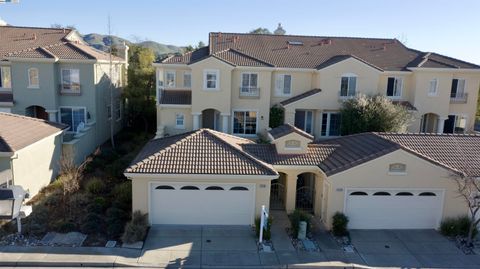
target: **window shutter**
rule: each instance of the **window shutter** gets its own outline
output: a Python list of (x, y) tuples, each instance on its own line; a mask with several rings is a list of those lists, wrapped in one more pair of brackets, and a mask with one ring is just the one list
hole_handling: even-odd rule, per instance
[(387, 96), (393, 96), (394, 85), (395, 83), (395, 78), (391, 77), (388, 78), (387, 89)]
[(451, 93), (451, 97), (456, 97), (457, 93), (458, 79), (453, 79), (452, 82)]

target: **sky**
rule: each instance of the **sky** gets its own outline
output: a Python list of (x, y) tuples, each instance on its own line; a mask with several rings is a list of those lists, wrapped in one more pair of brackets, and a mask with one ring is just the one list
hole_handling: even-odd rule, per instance
[(74, 25), (82, 34), (93, 33), (108, 33), (107, 21), (110, 15), (112, 34), (135, 41), (151, 40), (166, 44), (181, 46), (194, 45), (201, 41), (207, 42), (209, 32), (246, 32), (259, 27), (264, 27), (273, 31), (280, 22), (288, 34), (305, 35), (397, 38), (409, 47), (423, 51), (435, 52), (467, 61), (480, 64), (480, 0), (403, 0), (399, 1), (387, 0), (332, 0), (328, 1), (286, 0), (222, 0), (168, 0), (131, 0), (20, 0), (19, 4), (0, 4), (0, 18), (12, 25), (46, 27), (56, 23), (64, 25)]

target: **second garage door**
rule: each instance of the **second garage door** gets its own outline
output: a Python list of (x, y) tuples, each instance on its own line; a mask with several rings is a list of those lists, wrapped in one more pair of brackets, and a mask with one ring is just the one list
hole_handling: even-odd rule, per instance
[(255, 199), (255, 184), (215, 184), (211, 183), (207, 184), (189, 183), (156, 183), (151, 185), (150, 212), (151, 224), (174, 224), (197, 225), (249, 225), (253, 224)]
[(355, 190), (349, 189), (346, 194), (346, 200), (345, 213), (349, 218), (348, 229), (428, 229), (437, 228), (442, 215), (443, 201), (443, 191), (433, 190), (373, 190), (357, 189)]

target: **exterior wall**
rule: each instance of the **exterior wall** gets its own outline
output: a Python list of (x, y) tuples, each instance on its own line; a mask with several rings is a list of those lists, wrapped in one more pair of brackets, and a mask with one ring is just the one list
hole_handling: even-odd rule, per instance
[(11, 162), (11, 161), (10, 157), (0, 157), (0, 186), (5, 184), (12, 179)]
[[(93, 127), (88, 127), (83, 130), (78, 134), (77, 134), (70, 140), (64, 142), (62, 146), (63, 153), (67, 156), (74, 156), (75, 163), (78, 164), (82, 163), (95, 149), (98, 145), (96, 142), (96, 130), (93, 125)], [(70, 133), (66, 136), (71, 135)]]
[(16, 152), (14, 157), (12, 157), (12, 166), (14, 182), (14, 185), (21, 185), (24, 189), (29, 191), (31, 197), (37, 194), (41, 188), (47, 185), (55, 178), (59, 171), (59, 163), (62, 150), (61, 146), (62, 140), (62, 136), (60, 132), (55, 135), (52, 135)]
[[(178, 134), (186, 132), (192, 131), (193, 121), (192, 113), (190, 108), (157, 108), (157, 120), (158, 124), (162, 124), (165, 127), (164, 132), (164, 136), (169, 136)], [(181, 129), (176, 127), (176, 114), (180, 113), (184, 115), (184, 124), (185, 128)]]
[[(298, 134), (294, 133), (289, 134), (281, 137), (271, 142), (275, 144), (278, 154), (302, 154), (306, 153), (308, 149), (308, 144), (313, 141), (312, 140)], [(287, 143), (285, 142), (290, 140), (295, 140), (300, 142), (300, 146), (298, 149), (286, 148), (285, 144)]]
[[(402, 150), (398, 150), (391, 153), (353, 168), (328, 177), (328, 206), (327, 206), (325, 223), (330, 229), (333, 213), (344, 211), (345, 192), (347, 188), (376, 188), (380, 189), (384, 188), (421, 189), (440, 189), (445, 190), (443, 213), (443, 218), (467, 214), (467, 207), (456, 191), (456, 185), (454, 181), (448, 177), (452, 174), (447, 170), (442, 168), (413, 155)], [(388, 175), (389, 164), (393, 163), (406, 163), (407, 171), (406, 175)]]
[[(316, 87), (315, 85), (314, 76), (315, 73), (314, 70), (308, 71), (295, 71), (295, 68), (290, 70), (276, 71), (272, 72), (271, 79), (271, 97), (270, 102), (272, 106), (292, 97), (303, 93)], [(275, 80), (277, 75), (280, 74), (291, 75), (292, 82), (291, 83), (291, 94), (287, 96), (280, 96), (275, 93)]]

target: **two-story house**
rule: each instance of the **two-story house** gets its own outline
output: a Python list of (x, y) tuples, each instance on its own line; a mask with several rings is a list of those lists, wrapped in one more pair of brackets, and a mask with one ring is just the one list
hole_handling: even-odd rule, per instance
[(248, 137), (267, 132), (269, 125), (269, 111), (272, 106), (279, 105), (284, 109), (284, 122), (289, 123), (313, 135), (316, 139), (339, 136), (341, 121), (339, 111), (343, 101), (361, 94), (372, 95), (384, 95), (414, 112), (415, 120), (408, 128), (408, 132), (449, 133), (464, 133), (473, 130), (480, 80), (480, 66), (434, 53), (428, 53), (408, 48), (396, 39), (247, 34), (210, 32), (208, 46), (182, 55), (172, 56), (154, 64), (157, 69), (157, 137), (172, 135), (205, 127), (236, 135)]
[(99, 145), (108, 140), (111, 134), (111, 124), (114, 124), (113, 132), (120, 130), (122, 126), (122, 106), (121, 91), (125, 78), (125, 69), (128, 47), (124, 46), (122, 52), (126, 58), (116, 57), (95, 49), (87, 45), (75, 30), (67, 29), (1, 26), (0, 31), (0, 111), (13, 113), (47, 120), (64, 124), (70, 126), (63, 138), (63, 145), (64, 151), (73, 151), (77, 162), (81, 161)]

